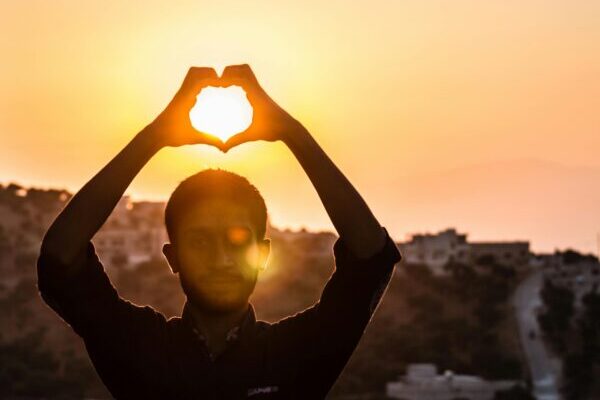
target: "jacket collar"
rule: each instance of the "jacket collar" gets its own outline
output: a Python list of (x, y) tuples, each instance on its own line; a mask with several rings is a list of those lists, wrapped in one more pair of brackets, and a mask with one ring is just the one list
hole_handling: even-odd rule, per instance
[[(252, 326), (256, 323), (256, 316), (252, 304), (248, 303), (248, 309), (240, 320), (240, 322), (231, 328), (228, 332), (226, 338), (227, 342), (232, 342), (238, 340), (240, 336), (247, 332), (248, 328)], [(182, 319), (191, 329), (201, 341), (205, 342), (206, 338), (202, 331), (201, 326), (196, 320), (193, 315), (189, 302), (186, 300), (182, 314)]]

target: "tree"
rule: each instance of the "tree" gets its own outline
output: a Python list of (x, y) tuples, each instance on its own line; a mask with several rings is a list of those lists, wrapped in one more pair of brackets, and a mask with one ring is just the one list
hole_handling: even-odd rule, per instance
[(72, 398), (84, 398), (85, 389), (93, 375), (92, 371), (87, 372), (78, 368), (78, 374), (73, 374), (72, 366), (67, 365), (69, 373), (63, 376), (58, 373), (60, 363), (52, 353), (42, 348), (42, 340), (45, 333), (44, 329), (38, 329), (19, 338), (9, 343), (0, 343), (0, 398), (30, 397), (59, 398), (65, 399)]
[(565, 357), (564, 368), (564, 382), (563, 393), (568, 400), (575, 400), (588, 398), (594, 383), (594, 371), (600, 364), (600, 296), (595, 287), (592, 291), (583, 296), (582, 300), (583, 306), (583, 311), (577, 325), (579, 338), (575, 349)]
[(495, 394), (494, 400), (535, 400), (535, 398), (528, 389), (524, 387), (519, 385), (515, 385), (510, 390), (500, 391)]
[(565, 338), (568, 333), (574, 312), (574, 303), (575, 297), (573, 292), (568, 288), (556, 286), (551, 281), (546, 280), (540, 294), (544, 304), (544, 311), (538, 317), (538, 321), (542, 329), (547, 335), (555, 349), (562, 353), (566, 349)]

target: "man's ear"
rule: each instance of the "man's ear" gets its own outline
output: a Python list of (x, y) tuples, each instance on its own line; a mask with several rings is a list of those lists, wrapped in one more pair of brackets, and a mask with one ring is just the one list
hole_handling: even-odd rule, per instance
[(258, 269), (261, 271), (266, 269), (268, 259), (270, 252), (271, 247), (271, 243), (269, 239), (264, 239), (260, 241), (259, 241), (258, 245), (259, 249), (259, 254)]
[(176, 274), (179, 272), (179, 266), (175, 247), (173, 244), (169, 243), (165, 243), (163, 246), (162, 251), (166, 258), (173, 273)]

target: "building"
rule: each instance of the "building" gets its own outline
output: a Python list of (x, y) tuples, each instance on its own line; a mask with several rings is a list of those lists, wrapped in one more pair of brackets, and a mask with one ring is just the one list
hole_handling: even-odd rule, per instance
[(304, 257), (314, 257), (318, 258), (323, 257), (330, 257), (333, 253), (333, 245), (338, 237), (334, 233), (326, 231), (320, 232), (315, 232), (307, 231), (305, 228), (295, 231), (288, 229), (281, 230), (269, 225), (268, 234), (273, 240), (279, 240), (287, 243), (293, 246), (294, 249), (301, 251)]
[(473, 242), (469, 244), (471, 261), (476, 262), (484, 257), (493, 257), (494, 261), (500, 264), (510, 266), (523, 266), (528, 265), (530, 256), (529, 242), (525, 241), (516, 241), (514, 242)]
[(163, 257), (162, 251), (162, 247), (164, 243), (168, 242), (165, 229), (153, 228), (145, 230), (133, 229), (129, 227), (118, 227), (116, 228), (104, 228), (99, 231), (93, 239), (95, 249), (101, 260), (114, 264), (115, 267), (133, 266), (142, 262), (148, 261), (152, 259)]
[(493, 400), (496, 392), (510, 389), (519, 383), (511, 380), (496, 381), (488, 381), (476, 376), (466, 375), (458, 375), (448, 371), (438, 376), (437, 367), (432, 364), (409, 364), (406, 375), (400, 377), (398, 381), (387, 383), (386, 394), (388, 398), (408, 400)]
[(467, 234), (460, 234), (454, 229), (448, 229), (436, 234), (414, 234), (408, 242), (398, 244), (402, 254), (404, 263), (427, 265), (435, 275), (442, 275), (446, 273), (444, 267), (449, 261), (474, 264), (481, 260), (484, 256), (491, 258), (496, 262), (508, 266), (519, 267), (528, 265), (530, 255), (529, 242), (525, 241), (503, 242), (467, 242)]
[(448, 229), (437, 234), (417, 234), (413, 235), (410, 241), (405, 243), (398, 243), (404, 262), (410, 264), (423, 264), (428, 266), (435, 275), (441, 275), (445, 273), (444, 266), (451, 260), (462, 262), (468, 262), (469, 258), (469, 246), (466, 240), (466, 235), (457, 233), (455, 229)]
[(126, 268), (133, 268), (137, 264), (157, 258), (163, 258), (162, 250), (163, 244), (169, 241), (163, 221), (164, 203), (148, 202), (132, 203), (128, 197), (124, 195), (118, 203), (106, 222), (93, 238), (94, 247), (101, 260), (107, 263), (107, 267)]

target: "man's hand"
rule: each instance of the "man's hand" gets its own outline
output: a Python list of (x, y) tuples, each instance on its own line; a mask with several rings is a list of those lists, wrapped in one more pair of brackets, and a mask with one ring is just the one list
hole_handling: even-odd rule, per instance
[(268, 141), (285, 140), (300, 129), (303, 129), (302, 125), (278, 105), (270, 98), (259, 84), (252, 70), (247, 64), (228, 66), (225, 68), (219, 83), (222, 87), (234, 85), (240, 86), (244, 89), (253, 108), (253, 121), (247, 130), (233, 136), (226, 141), (223, 149), (225, 152), (237, 145), (245, 142), (261, 140)]
[(165, 109), (146, 129), (151, 136), (156, 140), (161, 147), (168, 146), (175, 147), (190, 144), (209, 144), (223, 150), (224, 144), (219, 138), (199, 131), (192, 127), (189, 114), (196, 101), (196, 97), (201, 90), (208, 86), (218, 86), (218, 78), (216, 71), (212, 68), (202, 67), (191, 67), (186, 76), (181, 87), (172, 100)]

